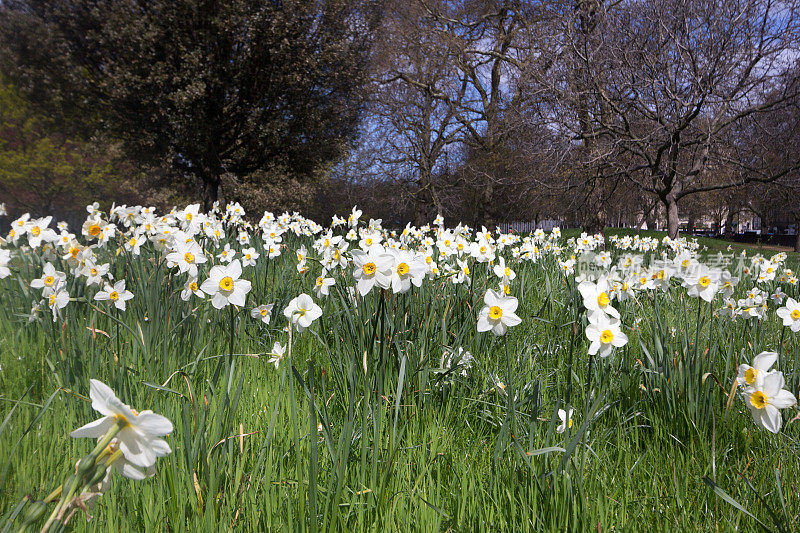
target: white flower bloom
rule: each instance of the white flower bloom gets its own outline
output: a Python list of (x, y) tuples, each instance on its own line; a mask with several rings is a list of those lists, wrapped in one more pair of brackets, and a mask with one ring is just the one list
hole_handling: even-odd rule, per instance
[(286, 350), (286, 346), (282, 346), (279, 342), (275, 342), (273, 346), (272, 351), (268, 354), (271, 356), (267, 363), (273, 363), (277, 371), (279, 365), (285, 355)]
[(61, 310), (69, 303), (70, 296), (67, 291), (63, 287), (63, 283), (55, 287), (46, 298), (47, 303), (53, 314), (53, 322), (57, 321), (61, 314)]
[(797, 401), (794, 395), (790, 391), (782, 389), (785, 382), (782, 372), (776, 371), (765, 376), (759, 387), (749, 387), (744, 390), (743, 396), (756, 424), (773, 433), (778, 433), (782, 425), (782, 419), (779, 410), (795, 405)]
[(101, 438), (117, 423), (124, 424), (117, 434), (119, 448), (127, 461), (137, 467), (144, 468), (152, 467), (158, 457), (163, 457), (172, 452), (169, 446), (161, 437), (170, 434), (173, 430), (172, 423), (165, 417), (148, 410), (138, 413), (127, 405), (122, 403), (108, 386), (98, 380), (92, 379), (90, 383), (90, 396), (93, 408), (104, 416), (71, 432), (70, 436), (76, 438)]
[(378, 246), (372, 248), (367, 252), (360, 250), (353, 250), (352, 255), (354, 268), (353, 275), (357, 282), (357, 287), (360, 294), (364, 296), (370, 292), (374, 286), (386, 289), (391, 285), (392, 267), (394, 259), (390, 254), (384, 252), (382, 247)]
[(217, 309), (221, 309), (229, 304), (241, 307), (245, 306), (246, 296), (251, 290), (251, 282), (240, 278), (242, 270), (239, 260), (235, 259), (227, 265), (222, 265), (214, 266), (209, 273), (209, 278), (204, 281), (201, 286), (201, 290), (212, 297), (212, 306)]
[(193, 294), (201, 299), (205, 298), (205, 294), (200, 288), (197, 281), (197, 278), (190, 277), (186, 282), (181, 292), (181, 299), (184, 301), (188, 301)]
[(179, 269), (180, 273), (188, 273), (191, 278), (196, 278), (198, 275), (198, 264), (206, 263), (207, 259), (203, 253), (202, 249), (199, 244), (192, 240), (188, 242), (183, 242), (179, 243), (174, 251), (166, 255), (166, 260), (176, 265)]
[(244, 267), (251, 266), (255, 266), (257, 260), (260, 256), (253, 247), (242, 249), (242, 263)]
[(518, 306), (518, 301), (515, 297), (505, 296), (495, 291), (489, 288), (484, 297), (485, 306), (480, 311), (478, 315), (477, 328), (479, 332), (491, 331), (496, 335), (501, 336), (505, 334), (508, 327), (516, 326), (521, 323), (521, 319), (515, 312)]
[(335, 284), (335, 280), (329, 277), (325, 277), (327, 272), (324, 269), (321, 274), (316, 279), (314, 289), (315, 294), (319, 298), (329, 295), (329, 288)]
[(271, 319), (271, 315), (274, 304), (268, 304), (264, 305), (261, 305), (252, 309), (251, 312), (251, 318), (257, 319), (261, 321), (265, 324), (269, 324)]
[(570, 408), (568, 412), (562, 409), (558, 409), (558, 415), (561, 421), (560, 425), (555, 430), (559, 433), (564, 433), (569, 426), (570, 429), (573, 425), (573, 418), (572, 418), (574, 410)]
[(602, 357), (608, 357), (612, 352), (615, 347), (622, 347), (628, 342), (628, 338), (621, 330), (619, 320), (608, 316), (602, 313), (597, 313), (590, 316), (590, 323), (587, 327), (585, 333), (587, 338), (590, 342), (588, 353), (591, 355), (598, 354)]
[(42, 277), (31, 281), (30, 285), (32, 288), (43, 289), (43, 294), (47, 296), (59, 285), (66, 280), (66, 274), (63, 272), (57, 271), (53, 265), (49, 262), (44, 265)]
[(283, 311), (285, 317), (289, 319), (298, 332), (302, 332), (306, 328), (310, 326), (312, 322), (322, 315), (322, 311), (320, 307), (314, 303), (313, 299), (305, 293), (301, 294), (289, 302), (288, 306)]
[(607, 279), (602, 278), (595, 283), (588, 281), (583, 281), (578, 285), (578, 289), (582, 296), (584, 305), (588, 311), (590, 319), (597, 314), (609, 315), (616, 318), (620, 317), (619, 313), (611, 304), (611, 292)]
[(125, 286), (125, 280), (118, 280), (113, 286), (106, 284), (103, 290), (95, 294), (94, 300), (99, 301), (110, 301), (118, 309), (122, 311), (126, 310), (126, 302), (134, 297), (133, 293), (127, 290)]
[(792, 332), (796, 332), (800, 331), (800, 304), (792, 298), (788, 298), (786, 301), (785, 306), (778, 308), (776, 312), (777, 316), (783, 320), (783, 325), (790, 328)]
[(421, 286), (427, 271), (427, 267), (421, 255), (404, 250), (392, 250), (391, 254), (394, 258), (392, 267), (391, 280), (391, 285), (393, 293), (402, 293), (408, 291), (412, 284), (417, 287)]
[(770, 370), (777, 360), (778, 356), (777, 352), (769, 352), (765, 351), (756, 356), (753, 360), (753, 365), (740, 364), (738, 368), (737, 383), (744, 388), (760, 388), (763, 383), (764, 378), (770, 373)]

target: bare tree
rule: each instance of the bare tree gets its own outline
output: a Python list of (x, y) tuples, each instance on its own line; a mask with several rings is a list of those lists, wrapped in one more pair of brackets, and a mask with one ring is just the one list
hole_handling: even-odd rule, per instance
[(563, 13), (569, 17), (566, 29), (580, 27), (574, 19), (586, 19), (586, 4), (603, 13), (593, 15), (592, 32), (563, 32), (562, 60), (578, 60), (563, 72), (582, 81), (574, 85), (577, 96), (562, 103), (572, 108), (562, 112), (564, 129), (585, 143), (596, 143), (591, 156), (605, 166), (604, 177), (623, 177), (636, 185), (643, 193), (655, 195), (666, 208), (670, 237), (678, 236), (678, 203), (687, 196), (736, 186), (752, 181), (772, 181), (794, 170), (795, 163), (761, 172), (715, 173), (715, 168), (733, 163), (730, 132), (749, 117), (779, 109), (798, 93), (796, 84), (783, 83), (798, 44), (797, 1), (775, 2), (768, 0), (645, 0), (608, 3), (578, 1), (577, 8)]

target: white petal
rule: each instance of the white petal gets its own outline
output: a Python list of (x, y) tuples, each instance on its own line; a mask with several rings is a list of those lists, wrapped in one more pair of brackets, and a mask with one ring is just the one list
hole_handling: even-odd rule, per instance
[(99, 438), (106, 434), (114, 424), (115, 420), (112, 416), (107, 416), (89, 423), (71, 432), (70, 436), (74, 438)]

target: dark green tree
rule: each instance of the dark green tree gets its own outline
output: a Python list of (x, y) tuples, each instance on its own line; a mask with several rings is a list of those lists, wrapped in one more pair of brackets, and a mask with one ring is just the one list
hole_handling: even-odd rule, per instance
[(380, 12), (373, 0), (160, 0), (7, 0), (0, 3), (0, 59), (4, 71), (32, 103), (90, 135), (100, 131), (123, 140), (128, 155), (146, 164), (167, 162), (177, 174), (198, 180), (206, 209), (216, 200), (222, 175), (246, 176), (266, 167), (281, 168), (287, 175), (303, 179), (339, 157), (357, 129), (365, 81), (364, 68), (374, 26)]

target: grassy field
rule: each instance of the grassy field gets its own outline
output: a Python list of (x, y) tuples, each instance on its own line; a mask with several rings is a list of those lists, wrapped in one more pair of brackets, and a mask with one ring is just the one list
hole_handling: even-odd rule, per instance
[[(46, 302), (35, 318), (30, 310), (43, 296), (29, 281), (41, 277), (47, 254), (11, 246), (10, 275), (0, 283), (0, 516), (14, 532), (32, 506), (22, 498), (42, 499), (63, 482), (94, 443), (67, 434), (97, 417), (88, 398), (90, 377), (105, 381), (125, 403), (164, 415), (172, 421), (171, 454), (158, 460), (154, 476), (138, 482), (115, 475), (105, 494), (94, 502), (89, 523), (79, 509), (68, 525), (78, 531), (510, 531), (797, 531), (800, 526), (797, 408), (784, 409), (782, 430), (775, 435), (756, 424), (735, 386), (738, 366), (765, 350), (777, 351), (788, 391), (798, 393), (800, 341), (776, 316), (774, 302), (762, 320), (723, 317), (721, 295), (710, 303), (688, 295), (676, 276), (668, 290), (642, 290), (629, 299), (613, 298), (628, 342), (606, 357), (591, 355), (585, 329), (592, 324), (573, 274), (564, 275), (561, 260), (583, 254), (567, 241), (544, 238), (533, 248), (515, 242), (498, 252), (517, 276), (507, 284), (522, 322), (501, 337), (475, 328), (488, 289), (496, 289), (499, 280), (488, 263), (464, 256), (470, 276), (456, 284), (459, 255), (435, 257), (439, 271), (405, 292), (374, 288), (362, 297), (347, 290), (355, 285), (352, 262), (325, 274), (336, 281), (327, 297), (313, 293), (325, 256), (312, 248), (316, 238), (296, 234), (280, 221), (253, 231), (249, 246), (236, 241), (241, 225), (228, 219), (222, 241), (195, 235), (209, 260), (199, 271), (202, 283), (225, 243), (240, 251), (251, 245), (261, 257), (241, 275), (252, 283), (245, 307), (214, 308), (206, 298), (180, 299), (187, 277), (168, 265), (156, 231), (138, 251), (125, 249), (131, 235), (114, 237), (93, 252), (134, 295), (123, 312), (94, 297), (99, 287), (88, 287), (81, 275), (67, 274), (66, 289), (71, 299), (55, 320)], [(311, 294), (323, 313), (305, 331), (288, 331), (283, 311), (299, 293)], [(775, 279), (759, 285), (769, 294), (778, 287), (797, 300), (798, 286)], [(281, 255), (269, 259), (271, 242), (261, 238), (277, 227), (282, 232)], [(260, 304), (274, 304), (269, 325), (251, 316), (250, 309)], [(736, 285), (735, 298), (742, 298), (756, 283), (755, 274)], [(560, 433), (558, 409), (574, 408), (572, 422)], [(631, 252), (605, 243), (613, 264)], [(74, 271), (61, 253), (51, 261), (59, 271)], [(308, 272), (300, 272), (297, 253), (304, 245)], [(275, 341), (289, 348), (275, 365)], [(650, 265), (655, 252), (633, 252)], [(410, 249), (424, 243), (423, 235), (408, 240)], [(180, 226), (180, 211), (167, 226)]]

